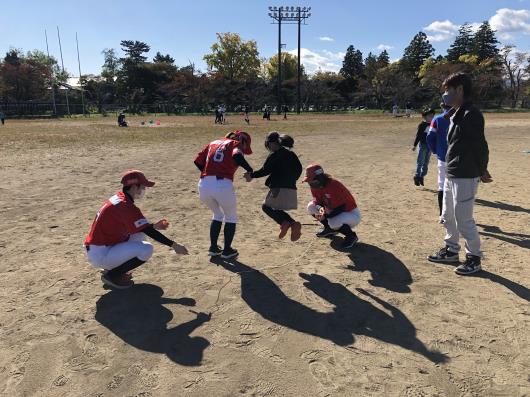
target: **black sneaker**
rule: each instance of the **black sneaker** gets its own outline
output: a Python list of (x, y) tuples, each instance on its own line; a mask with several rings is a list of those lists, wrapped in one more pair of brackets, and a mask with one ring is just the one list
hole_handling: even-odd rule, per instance
[(413, 179), (415, 186), (420, 186), (420, 180), (418, 176), (414, 176)]
[(471, 255), (468, 254), (464, 263), (455, 268), (455, 273), (459, 275), (468, 275), (481, 271), (481, 258), (477, 256)]
[(419, 184), (422, 186), (424, 186), (424, 177), (419, 177)]
[(209, 248), (208, 255), (212, 257), (213, 257), (221, 255), (222, 251), (221, 247), (217, 246), (212, 246)]
[(236, 258), (239, 254), (237, 250), (232, 248), (228, 248), (228, 249), (223, 250), (221, 254), (221, 258), (226, 259), (232, 259)]
[(117, 276), (113, 277), (109, 276), (108, 272), (101, 273), (101, 279), (104, 284), (112, 288), (117, 289), (126, 289), (132, 287), (134, 283), (128, 274), (121, 274)]
[(337, 234), (337, 231), (332, 229), (328, 227), (324, 227), (323, 229), (316, 233), (316, 236), (320, 238), (323, 238), (333, 236)]
[(349, 249), (353, 247), (358, 241), (359, 240), (357, 235), (355, 234), (357, 233), (352, 233), (354, 234), (350, 236), (346, 236), (340, 246), (341, 249)]
[(456, 253), (449, 251), (448, 247), (445, 247), (441, 249), (436, 253), (428, 256), (428, 260), (431, 262), (440, 263), (454, 263), (459, 261), (459, 258), (458, 253)]

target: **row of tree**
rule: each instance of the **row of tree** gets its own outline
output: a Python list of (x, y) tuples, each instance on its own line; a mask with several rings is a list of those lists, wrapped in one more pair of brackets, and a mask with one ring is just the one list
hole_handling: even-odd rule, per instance
[[(515, 51), (513, 46), (500, 47), (495, 35), (488, 22), (484, 22), (474, 34), (470, 24), (464, 24), (446, 54), (437, 56), (425, 33), (419, 31), (405, 49), (400, 61), (390, 62), (387, 51), (364, 57), (361, 51), (349, 45), (339, 73), (319, 71), (309, 76), (302, 67), (302, 107), (306, 110), (325, 110), (356, 107), (388, 109), (395, 103), (401, 105), (410, 101), (416, 108), (439, 102), (440, 84), (448, 74), (458, 71), (466, 71), (474, 77), (475, 86), (474, 97), (482, 106), (497, 107), (508, 105), (512, 107), (530, 107), (530, 54)], [(280, 103), (277, 96), (278, 57), (260, 58), (256, 42), (252, 40), (245, 41), (236, 33), (217, 34), (217, 39), (204, 59), (208, 68), (207, 72), (198, 71), (193, 64), (179, 67), (170, 55), (158, 53), (148, 61), (149, 44), (139, 41), (125, 40), (120, 43), (124, 55), (119, 57), (114, 49), (102, 50), (104, 61), (100, 75), (82, 75), (81, 87), (91, 110), (101, 112), (108, 108), (120, 106), (135, 114), (155, 104), (160, 111), (171, 113), (187, 111), (206, 112), (222, 102), (230, 110), (236, 110), (244, 104), (255, 110)], [(0, 98), (4, 103), (29, 101), (48, 102), (53, 94), (59, 103), (65, 100), (64, 90), (68, 90), (72, 102), (79, 102), (81, 91), (66, 85), (68, 74), (59, 68), (56, 60), (38, 51), (24, 53), (17, 49), (11, 49), (0, 63)], [(285, 52), (282, 56), (282, 103), (293, 107), (296, 102), (297, 57)]]

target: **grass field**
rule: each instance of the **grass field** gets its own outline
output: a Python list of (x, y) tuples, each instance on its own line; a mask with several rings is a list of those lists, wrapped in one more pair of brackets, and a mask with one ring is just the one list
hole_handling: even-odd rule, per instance
[[(486, 114), (486, 134), (490, 148), (490, 170), (495, 183), (480, 186), (475, 214), (486, 255), (483, 272), (469, 278), (456, 277), (451, 266), (427, 263), (426, 256), (441, 247), (444, 233), (437, 221), (436, 162), (432, 159), (425, 188), (416, 188), (412, 182), (416, 154), (411, 149), (418, 119), (393, 119), (386, 115), (314, 115), (267, 122), (254, 117), (246, 128), (242, 116), (230, 116), (226, 126), (213, 126), (213, 118), (196, 116), (160, 117), (161, 126), (139, 127), (144, 117), (129, 117), (130, 129), (116, 128), (114, 118), (11, 121), (0, 127), (0, 215), (3, 222), (0, 234), (0, 396), (526, 396), (530, 396), (530, 179), (530, 118), (523, 114)], [(197, 197), (198, 172), (192, 163), (196, 153), (210, 140), (239, 127), (252, 134), (254, 154), (247, 159), (257, 169), (267, 156), (262, 140), (270, 129), (293, 135), (296, 149), (304, 166), (316, 162), (351, 188), (364, 217), (357, 231), (361, 242), (348, 253), (335, 250), (337, 242), (313, 237), (318, 227), (304, 211), (310, 196), (307, 186), (299, 183), (299, 208), (293, 215), (305, 224), (300, 242), (277, 240), (277, 226), (260, 211), (266, 190), (261, 179), (247, 184), (238, 170), (235, 181), (240, 219), (234, 245), (241, 252), (237, 263), (216, 265), (206, 256), (210, 214)], [(119, 189), (120, 174), (127, 168), (139, 168), (158, 183), (139, 205), (151, 221), (166, 217), (172, 225), (166, 234), (187, 246), (191, 255), (181, 258), (156, 242), (154, 257), (135, 273), (136, 286), (123, 292), (103, 289), (97, 270), (87, 264), (81, 244), (101, 203)]]

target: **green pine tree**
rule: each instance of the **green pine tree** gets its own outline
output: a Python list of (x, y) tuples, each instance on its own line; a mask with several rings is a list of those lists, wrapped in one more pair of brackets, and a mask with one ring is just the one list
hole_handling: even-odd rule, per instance
[(469, 54), (473, 53), (474, 47), (474, 38), (471, 27), (468, 23), (464, 23), (460, 28), (454, 42), (448, 50), (447, 55), (447, 60), (454, 63), (458, 62), (460, 56)]
[(496, 37), (495, 34), (488, 21), (484, 21), (476, 33), (474, 37), (473, 44), (473, 54), (477, 56), (479, 62), (488, 59), (494, 59), (498, 58), (499, 54), (499, 50), (497, 46), (499, 42)]
[(343, 65), (339, 73), (347, 80), (355, 81), (359, 79), (363, 75), (364, 71), (363, 56), (361, 51), (357, 50), (351, 45), (347, 49), (343, 62)]
[(418, 71), (425, 60), (432, 57), (434, 54), (434, 49), (428, 40), (426, 34), (420, 31), (419, 33), (415, 35), (408, 47), (405, 50), (401, 62), (403, 70), (411, 75), (417, 75)]

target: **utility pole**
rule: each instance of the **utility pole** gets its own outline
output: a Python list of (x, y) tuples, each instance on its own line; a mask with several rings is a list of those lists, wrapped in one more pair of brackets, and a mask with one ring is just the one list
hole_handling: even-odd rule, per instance
[(47, 35), (46, 28), (45, 30), (45, 36), (47, 52), (48, 59), (49, 65), (49, 70), (51, 81), (51, 89), (53, 108), (53, 113), (54, 117), (57, 117), (57, 111), (55, 97), (55, 79), (52, 65), (51, 64), (51, 60), (49, 52), (48, 40)]
[(312, 7), (294, 7), (269, 7), (269, 15), (278, 25), (278, 102), (279, 112), (281, 111), (280, 107), (282, 106), (281, 93), (281, 28), (282, 20), (284, 24), (292, 24), (296, 23), (298, 26), (298, 57), (297, 64), (298, 62), (297, 79), (297, 113), (300, 114), (301, 104), (301, 25), (306, 24), (305, 22), (311, 15), (310, 11)]
[(76, 37), (77, 55), (78, 60), (79, 76), (79, 83), (81, 90), (81, 95), (83, 112), (83, 116), (86, 116), (85, 111), (84, 91), (84, 90), (81, 84), (81, 69), (80, 62), (79, 49), (77, 31), (76, 33)]
[[(63, 76), (65, 71), (64, 66), (62, 50), (61, 42), (60, 37), (59, 28), (57, 25), (57, 31), (59, 44), (61, 60)], [(68, 93), (68, 87), (65, 87), (66, 101), (68, 116), (71, 116), (70, 111)]]

